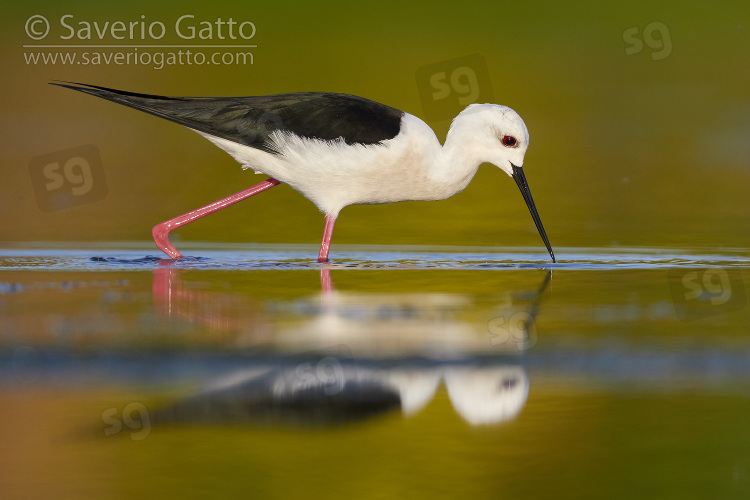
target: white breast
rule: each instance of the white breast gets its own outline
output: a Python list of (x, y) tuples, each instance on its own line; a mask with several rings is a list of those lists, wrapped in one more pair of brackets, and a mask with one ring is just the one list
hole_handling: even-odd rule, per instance
[(413, 200), (428, 200), (441, 199), (450, 195), (442, 185), (432, 180), (430, 174), (432, 165), (439, 160), (441, 147), (433, 131), (421, 120), (409, 114), (403, 115), (400, 132), (397, 136), (378, 145), (348, 145), (342, 140), (330, 141), (302, 138), (288, 132), (275, 132), (270, 137), (274, 148), (281, 153), (276, 155), (197, 131), (213, 143), (227, 152), (246, 168), (272, 177), (289, 185), (309, 199), (323, 212), (336, 215), (343, 207), (354, 204), (369, 204)]

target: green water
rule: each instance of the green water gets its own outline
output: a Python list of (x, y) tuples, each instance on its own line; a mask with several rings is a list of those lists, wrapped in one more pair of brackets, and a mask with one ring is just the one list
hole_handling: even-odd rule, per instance
[(750, 349), (743, 253), (677, 255), (643, 249), (614, 253), (560, 249), (560, 265), (546, 264), (543, 252), (513, 259), (512, 252), (462, 254), (415, 249), (378, 253), (341, 249), (331, 265), (310, 264), (304, 249), (248, 251), (193, 250), (198, 258), (177, 263), (134, 250), (4, 250), (0, 259), (0, 298), (3, 488), (6, 499), (38, 496), (118, 498), (145, 496), (285, 498), (322, 493), (331, 498), (581, 497), (644, 498), (744, 497), (750, 489), (750, 435), (744, 422), (750, 406)]

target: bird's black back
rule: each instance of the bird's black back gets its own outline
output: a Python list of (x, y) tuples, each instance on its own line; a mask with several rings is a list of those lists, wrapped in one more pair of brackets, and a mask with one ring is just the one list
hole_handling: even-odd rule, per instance
[(402, 111), (361, 97), (346, 94), (317, 92), (304, 92), (262, 96), (238, 97), (169, 97), (136, 93), (85, 84), (53, 83), (53, 84), (93, 95), (161, 117), (201, 132), (276, 154), (268, 140), (270, 134), (278, 130), (285, 130), (306, 138), (325, 140), (336, 140), (341, 138), (348, 144), (376, 144), (394, 137), (399, 133)]

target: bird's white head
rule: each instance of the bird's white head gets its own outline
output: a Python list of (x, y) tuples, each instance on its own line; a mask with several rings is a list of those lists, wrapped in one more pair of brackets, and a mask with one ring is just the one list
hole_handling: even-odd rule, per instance
[(457, 142), (463, 144), (466, 150), (476, 161), (481, 163), (486, 162), (494, 164), (509, 175), (513, 177), (513, 165), (522, 168), (525, 154), (529, 144), (529, 135), (527, 127), (521, 117), (512, 109), (506, 106), (491, 104), (471, 104), (456, 117), (451, 126), (450, 135), (456, 136)]
[(493, 104), (472, 104), (459, 114), (452, 123), (446, 142), (446, 147), (458, 148), (454, 150), (464, 157), (467, 163), (475, 168), (480, 164), (486, 162), (494, 164), (514, 179), (521, 192), (542, 239), (554, 263), (555, 257), (533, 200), (523, 169), (524, 157), (529, 145), (529, 134), (524, 122), (518, 114), (509, 107)]

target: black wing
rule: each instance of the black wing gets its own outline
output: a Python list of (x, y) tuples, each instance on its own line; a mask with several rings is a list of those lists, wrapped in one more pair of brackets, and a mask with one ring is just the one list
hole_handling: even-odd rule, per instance
[(338, 93), (306, 92), (261, 96), (239, 97), (169, 97), (136, 93), (79, 83), (51, 83), (56, 85), (96, 96), (158, 116), (204, 133), (276, 154), (268, 140), (270, 134), (278, 130), (285, 130), (306, 138), (325, 140), (335, 140), (341, 138), (348, 144), (376, 144), (394, 137), (399, 133), (402, 111), (361, 97)]

